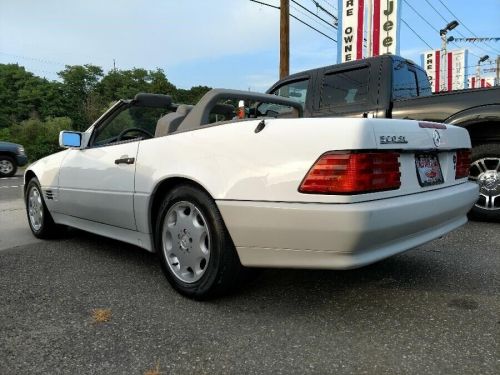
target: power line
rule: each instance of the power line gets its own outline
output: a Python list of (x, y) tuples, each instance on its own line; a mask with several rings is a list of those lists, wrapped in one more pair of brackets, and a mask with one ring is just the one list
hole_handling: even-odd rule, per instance
[[(329, 36), (321, 31), (302, 20), (294, 15), (290, 14), (290, 16), (306, 26), (317, 32), (322, 35), (336, 43), (338, 41), (333, 38)], [(249, 1), (256, 3), (276, 9), (280, 10), (281, 8), (278, 6), (266, 3), (256, 0), (249, 0)]]
[(334, 4), (327, 0), (321, 0), (329, 6), (335, 11), (337, 12), (337, 10), (336, 6), (332, 5)]
[[(290, 16), (298, 21), (312, 29), (317, 32), (329, 39), (336, 43), (337, 43), (337, 40), (320, 31), (314, 27), (308, 24), (302, 20), (295, 16), (291, 14), (290, 15)], [(249, 0), (252, 1), (254, 0)]]
[[(446, 19), (439, 10), (436, 9), (429, 0), (425, 0), (428, 5), (444, 20), (444, 22), (448, 23), (450, 21)], [(457, 33), (463, 37), (465, 37), (465, 36), (461, 31), (457, 30), (456, 31)], [(479, 48), (483, 50), (484, 51), (489, 52), (479, 46), (476, 47)], [(478, 57), (479, 59), (479, 56), (474, 54), (475, 53), (469, 52), (473, 55)], [(447, 8), (451, 14), (455, 17), (453, 13)], [(455, 43), (454, 43), (458, 48), (462, 48)], [(464, 26), (465, 28), (469, 30), (465, 25)], [(462, 24), (461, 21), (457, 20), (458, 21)]]
[(322, 27), (326, 28), (326, 26), (322, 23), (319, 21), (315, 19), (292, 4), (291, 7), (293, 9), (297, 12), (301, 14), (317, 24)]
[(429, 0), (425, 0), (430, 7), (444, 20), (444, 22), (448, 23), (449, 21), (445, 18), (444, 17), (430, 2)]
[(402, 17), (401, 20), (416, 36), (431, 49), (433, 49), (433, 47), (432, 47), (415, 31)]
[(59, 62), (48, 60), (38, 58), (22, 55), (17, 55), (4, 52), (0, 51), (0, 54), (4, 55), (9, 56), (20, 59), (29, 60), (40, 62), (46, 64), (50, 64), (54, 65), (65, 66), (66, 64)]
[(435, 27), (424, 17), (408, 2), (406, 1), (408, 0), (403, 0), (405, 4), (411, 8), (422, 20), (428, 24), (431, 28), (437, 32), (439, 32), (439, 30)]
[(324, 12), (333, 18), (335, 23), (338, 24), (338, 17), (333, 14), (326, 9), (322, 6), (317, 1), (313, 0), (311, 0), (315, 5), (317, 9), (318, 9)]
[(280, 7), (278, 6), (273, 5), (259, 1), (255, 0), (249, 0), (249, 1), (260, 4), (261, 5), (267, 6), (275, 9), (280, 10)]
[(336, 30), (336, 28), (333, 23), (331, 23), (327, 21), (321, 17), (311, 11), (296, 1), (295, 0), (291, 0), (294, 4), (298, 5), (298, 6), (306, 11), (315, 17), (319, 19), (329, 26), (335, 28)]
[[(438, 0), (448, 11), (464, 28), (470, 32), (473, 36), (478, 37), (475, 33), (462, 22), (446, 5), (442, 0)], [(500, 51), (496, 49), (487, 43), (485, 41), (485, 45), (489, 46), (492, 50), (498, 53), (500, 53)]]
[[(427, 25), (428, 25), (435, 31), (439, 33), (439, 29), (434, 26), (420, 13), (406, 0), (403, 0), (407, 6), (408, 5), (423, 21), (425, 21)], [(455, 42), (452, 43), (458, 48), (462, 48)], [(470, 54), (475, 56), (479, 58), (479, 56), (469, 51)]]

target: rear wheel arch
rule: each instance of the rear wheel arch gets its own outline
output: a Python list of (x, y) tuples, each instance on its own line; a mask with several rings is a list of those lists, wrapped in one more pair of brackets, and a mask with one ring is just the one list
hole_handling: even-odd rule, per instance
[(166, 194), (173, 189), (178, 186), (182, 185), (186, 185), (194, 187), (205, 193), (210, 197), (214, 199), (212, 195), (206, 188), (199, 183), (191, 179), (183, 177), (170, 177), (163, 180), (158, 183), (153, 191), (149, 206), (149, 211), (150, 229), (153, 234), (156, 226), (156, 222), (161, 203)]

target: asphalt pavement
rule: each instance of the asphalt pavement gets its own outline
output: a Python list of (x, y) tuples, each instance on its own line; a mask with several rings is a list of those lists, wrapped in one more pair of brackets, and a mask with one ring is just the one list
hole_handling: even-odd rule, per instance
[(161, 271), (156, 256), (133, 246), (74, 230), (57, 240), (29, 243), (25, 236), (27, 225), (22, 206), (20, 180), (0, 180), (1, 186), (18, 186), (18, 188), (0, 188), (0, 207), (14, 207), (0, 210), (0, 352), (0, 374), (143, 374), (155, 370), (162, 374), (499, 374), (500, 368), (500, 224), (471, 223), (439, 240), (365, 268), (348, 271), (264, 270), (231, 296), (208, 302), (195, 302), (180, 296), (170, 288)]
[(23, 170), (19, 170), (15, 176), (8, 178), (0, 178), (0, 251), (18, 246), (40, 242), (33, 236), (26, 223), (27, 221), (25, 207), (23, 199)]

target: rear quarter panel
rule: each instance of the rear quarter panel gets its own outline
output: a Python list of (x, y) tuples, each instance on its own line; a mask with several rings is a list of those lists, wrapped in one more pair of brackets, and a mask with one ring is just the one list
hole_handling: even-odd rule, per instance
[(331, 119), (308, 119), (266, 120), (266, 127), (259, 134), (254, 131), (260, 121), (248, 121), (226, 124), (199, 130), (152, 139), (141, 142), (138, 154), (136, 176), (136, 193), (141, 194), (150, 194), (158, 182), (170, 177), (184, 177), (194, 180), (205, 188), (214, 199), (281, 201), (332, 201), (331, 197), (316, 197), (297, 193), (299, 184), (314, 162), (326, 151), (367, 148), (372, 149), (376, 147), (371, 127), (367, 128), (364, 120), (342, 119)]
[[(298, 192), (299, 185), (316, 160), (326, 151), (391, 149), (404, 147), (400, 145), (380, 145), (377, 141), (380, 135), (408, 135), (409, 143), (403, 146), (408, 149), (429, 149), (433, 144), (432, 137), (434, 129), (421, 129), (416, 122), (379, 119), (326, 118), (302, 119), (268, 119), (264, 129), (258, 133), (254, 131), (259, 121), (236, 122), (144, 141), (140, 143), (137, 161), (135, 186), (137, 195), (150, 196), (158, 183), (165, 179), (173, 177), (186, 177), (202, 185), (217, 200), (232, 200), (300, 202), (348, 203), (378, 199), (398, 195), (410, 193), (402, 187), (399, 191), (380, 192), (353, 196), (302, 194)], [(450, 126), (444, 132), (441, 150), (471, 147), (466, 130)], [(409, 174), (414, 178), (414, 163), (408, 162), (412, 169)], [(408, 181), (406, 185), (414, 187), (414, 181)], [(456, 182), (451, 178), (450, 184)]]

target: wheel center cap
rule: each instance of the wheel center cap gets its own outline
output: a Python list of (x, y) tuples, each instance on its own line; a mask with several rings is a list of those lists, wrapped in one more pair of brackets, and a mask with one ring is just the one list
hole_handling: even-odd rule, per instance
[(500, 187), (500, 177), (497, 173), (492, 171), (493, 172), (487, 172), (482, 175), (479, 179), (481, 187), (487, 190), (495, 190)]
[(180, 240), (180, 246), (182, 250), (187, 251), (189, 249), (189, 245), (190, 241), (189, 240), (189, 236), (187, 234), (183, 234)]

